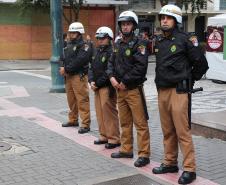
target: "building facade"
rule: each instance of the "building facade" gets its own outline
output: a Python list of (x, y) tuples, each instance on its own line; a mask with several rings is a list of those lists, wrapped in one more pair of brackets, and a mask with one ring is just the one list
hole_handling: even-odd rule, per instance
[[(206, 31), (208, 17), (211, 17), (216, 15), (219, 14), (225, 13), (226, 7), (226, 0), (215, 0), (211, 2), (211, 1), (206, 0), (203, 5), (201, 9), (201, 13), (199, 15), (196, 11), (194, 14), (191, 12), (191, 8), (190, 6), (186, 13), (184, 7), (183, 10), (183, 27), (185, 31), (190, 32), (195, 32), (197, 35), (200, 41), (204, 41), (205, 40), (205, 36), (204, 32)], [(161, 8), (161, 4), (159, 0), (141, 0), (143, 1), (135, 0), (129, 0), (129, 4), (127, 8), (135, 12), (139, 15), (140, 29), (141, 33), (143, 31), (147, 31), (149, 34), (153, 34), (155, 30), (159, 25), (158, 14)], [(169, 3), (174, 3), (174, 1), (173, 0), (169, 0)]]
[[(15, 6), (15, 0), (1, 0), (0, 3), (0, 60), (37, 59), (49, 59), (51, 56), (51, 48), (52, 43), (51, 38), (51, 24), (49, 12), (38, 11), (30, 10), (23, 14), (21, 14), (17, 6)], [(83, 23), (86, 32), (85, 35), (88, 34), (94, 39), (95, 32), (99, 26), (108, 26), (115, 30), (116, 21), (115, 19), (119, 6), (127, 5), (129, 1), (97, 0), (86, 0), (83, 6), (80, 10), (79, 17), (79, 21)], [(67, 32), (68, 27), (68, 23), (63, 19), (63, 26), (64, 32)], [(64, 13), (69, 17), (69, 7), (64, 5)]]
[[(0, 0), (0, 59), (14, 60), (15, 59), (49, 59), (51, 55), (51, 27), (50, 16), (48, 12), (36, 12), (31, 10), (22, 15), (21, 16), (18, 9), (14, 4), (16, 0)], [(126, 1), (122, 0), (85, 0), (79, 15), (79, 21), (83, 23), (87, 34), (91, 35), (92, 39), (94, 40), (95, 31), (100, 26), (109, 26), (114, 30), (116, 34), (118, 29), (117, 24), (117, 16), (124, 10), (130, 10), (136, 12), (139, 18), (139, 32), (148, 32), (151, 36), (159, 26), (158, 14), (161, 8), (160, 0), (130, 0)], [(211, 17), (220, 14), (225, 13), (226, 7), (226, 0), (215, 0), (211, 2), (207, 0), (203, 5), (200, 16), (197, 13), (191, 14), (191, 6), (187, 12), (183, 9), (183, 27), (185, 31), (191, 32), (195, 32), (201, 42), (205, 40), (205, 34), (208, 17)], [(68, 27), (68, 22), (63, 21), (64, 32), (66, 32)], [(64, 6), (64, 14), (69, 15), (69, 10), (67, 6)], [(170, 4), (174, 2), (173, 0), (169, 0)]]

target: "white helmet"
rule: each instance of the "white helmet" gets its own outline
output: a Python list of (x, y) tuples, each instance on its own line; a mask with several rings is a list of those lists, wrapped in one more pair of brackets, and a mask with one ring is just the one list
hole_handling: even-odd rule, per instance
[(85, 33), (84, 28), (82, 24), (83, 23), (77, 22), (73, 22), (75, 23), (70, 24), (68, 31), (69, 32), (79, 32), (80, 34), (84, 34)]
[(109, 27), (103, 26), (104, 27), (100, 27), (97, 29), (95, 37), (97, 38), (101, 38), (108, 37), (111, 39), (113, 39), (113, 33), (111, 29)]
[(180, 23), (181, 25), (182, 21), (182, 11), (178, 6), (174, 5), (166, 5), (162, 7), (159, 13), (160, 17), (162, 15), (166, 15), (174, 17), (176, 19), (177, 23)]
[(138, 18), (136, 14), (134, 12), (130, 11), (125, 11), (123, 12), (119, 15), (118, 22), (119, 27), (121, 23), (121, 22), (126, 21), (131, 21), (135, 24), (135, 28), (138, 24)]

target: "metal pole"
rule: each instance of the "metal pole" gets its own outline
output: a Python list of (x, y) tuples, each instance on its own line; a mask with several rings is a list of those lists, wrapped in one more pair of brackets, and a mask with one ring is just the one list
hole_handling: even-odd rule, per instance
[(50, 92), (60, 93), (65, 92), (64, 83), (64, 79), (59, 73), (59, 64), (60, 56), (62, 56), (63, 50), (63, 45), (62, 26), (62, 4), (61, 0), (50, 0), (50, 12), (52, 27), (52, 55), (50, 59), (51, 68), (51, 72), (52, 86), (50, 89)]

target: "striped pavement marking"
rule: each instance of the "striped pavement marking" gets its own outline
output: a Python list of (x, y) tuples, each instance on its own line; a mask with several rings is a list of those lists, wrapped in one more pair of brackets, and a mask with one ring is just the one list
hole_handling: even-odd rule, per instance
[[(16, 104), (8, 100), (7, 98), (20, 97), (23, 95), (26, 96), (29, 94), (20, 89), (20, 90), (17, 89), (11, 90), (15, 93), (10, 97), (0, 97), (0, 107), (2, 108), (0, 111), (0, 116), (21, 117), (26, 120), (39, 125), (50, 130), (71, 140), (78, 144), (88, 148), (91, 150), (96, 152), (106, 157), (111, 158), (110, 155), (113, 152), (118, 151), (118, 149), (114, 149), (110, 150), (105, 149), (103, 145), (93, 145), (93, 141), (97, 139), (96, 137), (88, 133), (81, 135), (77, 133), (77, 129), (73, 128), (65, 128), (61, 127), (61, 123), (58, 121), (48, 117), (49, 116), (42, 115), (46, 112), (35, 107), (23, 107)], [(183, 171), (179, 171), (179, 173), (168, 174), (156, 175), (151, 172), (153, 168), (161, 164), (156, 162), (151, 161), (149, 165), (141, 168), (136, 168), (137, 170), (150, 176), (154, 180), (164, 184), (171, 184), (176, 185), (179, 177)], [(217, 183), (201, 177), (197, 177), (197, 179), (191, 185), (217, 185)], [(134, 160), (130, 159), (111, 159), (116, 160), (122, 163), (131, 167), (135, 167), (133, 166)], [(13, 86), (11, 89), (18, 88)]]

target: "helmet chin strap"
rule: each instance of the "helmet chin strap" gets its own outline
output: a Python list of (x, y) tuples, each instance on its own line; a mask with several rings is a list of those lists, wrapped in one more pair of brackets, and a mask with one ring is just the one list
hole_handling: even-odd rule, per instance
[(133, 35), (133, 31), (129, 32), (122, 32), (123, 36), (126, 37), (131, 37), (129, 36)]
[(174, 29), (174, 27), (171, 28), (167, 27), (162, 27), (161, 25), (161, 29), (163, 32), (167, 32), (171, 33)]

